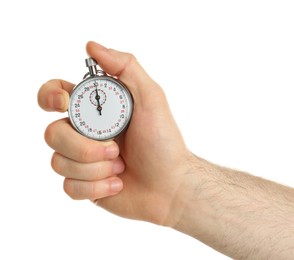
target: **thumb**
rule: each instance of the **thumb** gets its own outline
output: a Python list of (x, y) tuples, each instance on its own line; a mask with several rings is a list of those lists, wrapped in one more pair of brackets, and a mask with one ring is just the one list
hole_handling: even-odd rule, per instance
[(159, 86), (145, 71), (136, 59), (134, 55), (127, 53), (105, 48), (105, 47), (97, 43), (93, 42), (88, 42), (86, 48), (89, 55), (94, 58), (102, 69), (107, 73), (113, 76), (115, 76), (126, 85), (131, 92), (134, 98), (139, 104), (143, 104), (143, 100), (148, 101), (148, 96), (153, 98), (157, 95), (162, 96), (163, 92)]

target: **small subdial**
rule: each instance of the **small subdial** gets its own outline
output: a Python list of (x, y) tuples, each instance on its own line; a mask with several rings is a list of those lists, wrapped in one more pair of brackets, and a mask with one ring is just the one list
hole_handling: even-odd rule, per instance
[(98, 95), (99, 97), (99, 102), (101, 107), (106, 101), (107, 97), (104, 91), (100, 89), (96, 89), (98, 90), (93, 90), (90, 95), (90, 101), (96, 108), (98, 105)]

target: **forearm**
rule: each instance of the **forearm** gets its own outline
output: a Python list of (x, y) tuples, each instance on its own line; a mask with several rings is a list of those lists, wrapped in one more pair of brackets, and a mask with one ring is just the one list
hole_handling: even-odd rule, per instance
[(191, 172), (188, 173), (190, 179), (194, 177), (194, 181), (187, 182), (185, 191), (190, 199), (186, 200), (184, 196), (180, 196), (184, 200), (175, 202), (175, 205), (185, 204), (185, 209), (181, 208), (178, 222), (175, 224), (174, 228), (189, 235), (194, 237), (208, 245), (225, 254), (236, 259), (294, 259), (294, 190), (266, 180), (240, 172), (220, 167), (195, 157)]

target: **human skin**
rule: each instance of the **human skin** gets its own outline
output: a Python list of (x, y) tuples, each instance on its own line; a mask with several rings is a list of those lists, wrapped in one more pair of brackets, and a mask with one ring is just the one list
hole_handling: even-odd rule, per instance
[[(131, 122), (126, 133), (114, 141), (100, 142), (89, 139), (79, 134), (71, 127), (68, 117), (51, 123), (45, 131), (45, 140), (54, 151), (52, 158), (52, 168), (64, 178), (64, 190), (72, 199), (87, 199), (113, 213), (123, 217), (151, 222), (156, 224), (173, 228), (199, 240), (228, 256), (238, 259), (294, 259), (294, 193), (293, 189), (241, 172), (218, 166), (194, 155), (187, 147), (172, 115), (163, 90), (144, 70), (133, 55), (106, 48), (94, 42), (89, 42), (86, 47), (88, 54), (95, 59), (104, 71), (120, 80), (129, 88), (134, 100), (134, 110)], [(38, 94), (39, 106), (48, 111), (66, 112), (68, 106), (69, 96), (74, 84), (62, 80), (50, 80), (41, 87)]]

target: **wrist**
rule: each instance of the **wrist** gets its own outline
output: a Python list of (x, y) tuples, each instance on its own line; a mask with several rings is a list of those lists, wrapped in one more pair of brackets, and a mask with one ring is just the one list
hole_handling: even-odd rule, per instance
[(220, 197), (222, 192), (220, 187), (223, 180), (219, 176), (225, 169), (203, 159), (191, 154), (187, 164), (188, 166), (183, 174), (184, 178), (171, 205), (169, 219), (166, 223), (166, 226), (195, 238), (207, 244), (212, 234), (217, 231), (216, 223), (218, 222), (216, 218), (217, 215), (215, 211), (220, 207), (221, 202)]
[(195, 204), (202, 204), (199, 202), (201, 201), (197, 202), (198, 195), (203, 191), (203, 187), (209, 177), (206, 171), (210, 168), (215, 166), (208, 162), (198, 157), (191, 153), (189, 153), (185, 162), (185, 167), (182, 168), (179, 176), (181, 176), (178, 187), (171, 202), (169, 214), (164, 224), (166, 226), (174, 229), (184, 233), (188, 233), (185, 227), (187, 222), (186, 219), (190, 214), (188, 213), (195, 208)]

